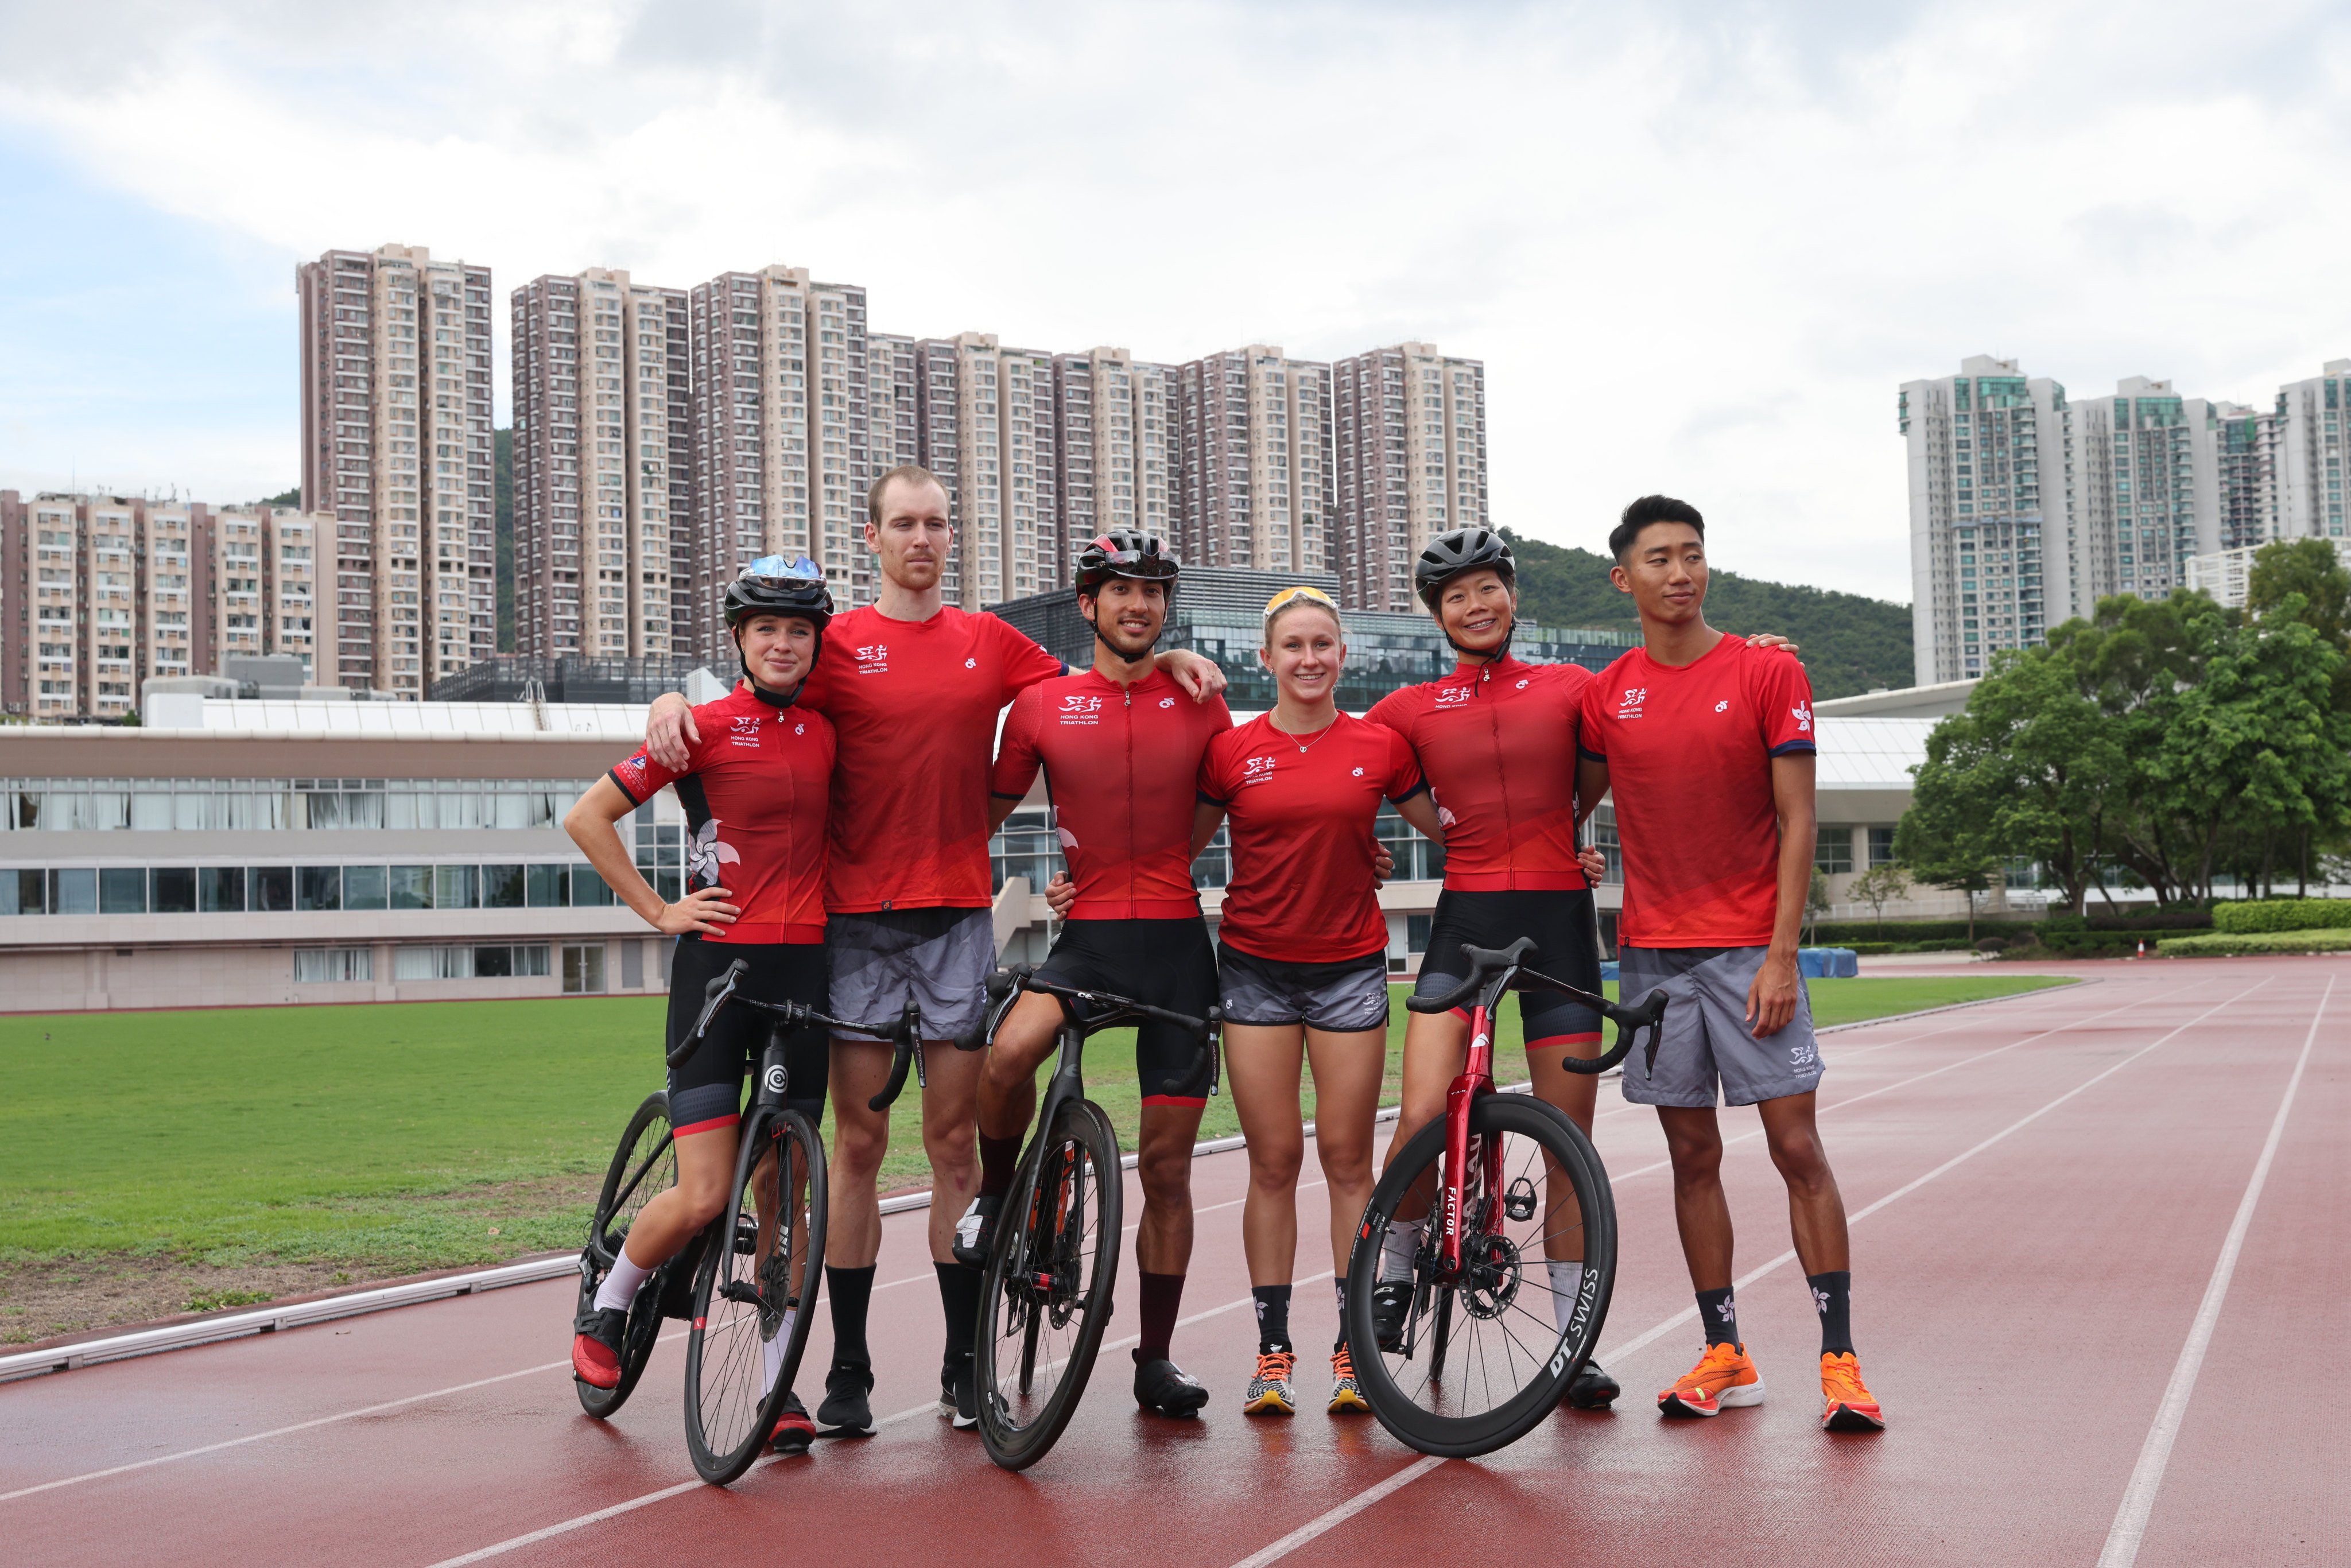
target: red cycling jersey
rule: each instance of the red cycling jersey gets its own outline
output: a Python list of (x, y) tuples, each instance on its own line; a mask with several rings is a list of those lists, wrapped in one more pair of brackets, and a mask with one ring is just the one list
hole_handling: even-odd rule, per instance
[(725, 887), (740, 913), (734, 924), (704, 936), (704, 940), (751, 944), (820, 944), (824, 940), (828, 800), (835, 753), (834, 728), (823, 715), (799, 706), (777, 707), (741, 684), (729, 695), (692, 709), (697, 739), (685, 768), (673, 771), (642, 749), (610, 770), (611, 779), (632, 801), (641, 804), (674, 782), (688, 818), (685, 879), (688, 888)]
[(1233, 871), (1220, 915), (1219, 940), (1254, 956), (1301, 963), (1336, 963), (1384, 950), (1389, 936), (1376, 900), (1374, 827), (1382, 798), (1403, 801), (1426, 788), (1409, 744), (1397, 731), (1341, 713), (1322, 734), (1302, 738), (1274, 728), (1267, 714), (1212, 738), (1200, 767), (1199, 797), (1228, 810)]
[(1076, 889), (1070, 919), (1185, 919), (1199, 913), (1190, 870), (1190, 840), (1199, 764), (1212, 739), (1232, 727), (1221, 697), (1195, 703), (1164, 670), (1155, 668), (1143, 679), (1125, 686), (1092, 670), (1032, 685), (1016, 695), (1005, 723), (990, 784), (998, 800), (1024, 798), (1041, 767), (1046, 774), (1057, 831)]
[(1405, 736), (1426, 774), (1445, 831), (1445, 886), (1460, 892), (1575, 890), (1589, 885), (1577, 862), (1574, 782), (1579, 715), (1591, 672), (1573, 664), (1531, 664), (1508, 656), (1484, 666), (1464, 663), (1447, 677), (1397, 690), (1377, 703), (1365, 716)]
[(1625, 890), (1618, 941), (1636, 947), (1757, 946), (1771, 942), (1778, 901), (1779, 836), (1771, 758), (1815, 750), (1811, 694), (1804, 669), (1794, 656), (1726, 634), (1715, 648), (1687, 666), (1664, 666), (1640, 649), (1629, 652), (1587, 685), (1581, 745), (1586, 754), (1606, 762), (1624, 859)]
[(827, 907), (835, 914), (930, 907), (987, 907), (992, 901), (988, 857), (987, 781), (998, 713), (1019, 691), (1063, 671), (1061, 662), (998, 617), (945, 607), (924, 622), (894, 620), (870, 605), (833, 617), (801, 701), (831, 716), (840, 734)]

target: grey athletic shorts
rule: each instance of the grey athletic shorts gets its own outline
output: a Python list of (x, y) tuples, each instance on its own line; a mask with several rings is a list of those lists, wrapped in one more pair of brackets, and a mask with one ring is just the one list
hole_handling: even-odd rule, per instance
[(905, 999), (911, 995), (920, 1007), (924, 1039), (944, 1040), (963, 1032), (980, 1018), (985, 1005), (984, 985), (997, 960), (992, 912), (986, 908), (935, 907), (831, 915), (825, 931), (831, 1013), (885, 1030), (895, 1027)]
[(1390, 1017), (1385, 951), (1357, 959), (1322, 963), (1300, 963), (1260, 957), (1220, 943), (1217, 950), (1223, 1022), (1249, 1026), (1278, 1026), (1301, 1023), (1326, 1032), (1353, 1032), (1385, 1027)]
[(1723, 1103), (1739, 1106), (1814, 1090), (1823, 1073), (1806, 991), (1800, 982), (1797, 1009), (1791, 1021), (1767, 1039), (1752, 1036), (1745, 1018), (1748, 989), (1765, 958), (1766, 947), (1656, 949), (1627, 947), (1619, 950), (1620, 998), (1632, 1006), (1659, 988), (1669, 996), (1653, 1072), (1644, 1046), (1635, 1048), (1623, 1063), (1623, 1092), (1628, 1103), (1707, 1109), (1716, 1105), (1718, 1079)]

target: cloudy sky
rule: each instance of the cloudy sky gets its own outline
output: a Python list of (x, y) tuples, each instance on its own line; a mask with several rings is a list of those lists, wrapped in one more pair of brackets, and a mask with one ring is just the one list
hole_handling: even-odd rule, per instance
[(1321, 358), (1415, 337), (1488, 364), (1495, 518), (1538, 536), (1592, 546), (1629, 496), (1666, 488), (1705, 507), (1720, 562), (1759, 574), (1907, 599), (1908, 565), (1896, 387), (1988, 350), (2091, 393), (2130, 373), (2173, 377), (2188, 393), (2261, 402), (2351, 345), (2351, 16), (2341, 5), (1800, 0), (1800, 4), (986, 4), (755, 5), (743, 0), (324, 6), (302, 0), (0, 0), (0, 486), (94, 484), (235, 501), (297, 480), (294, 264), (326, 248), (402, 241), (492, 266), (498, 285), (600, 264), (673, 285), (778, 261), (868, 287), (877, 329), (934, 335), (977, 328), (1029, 348), (1121, 344), (1165, 361), (1260, 340)]

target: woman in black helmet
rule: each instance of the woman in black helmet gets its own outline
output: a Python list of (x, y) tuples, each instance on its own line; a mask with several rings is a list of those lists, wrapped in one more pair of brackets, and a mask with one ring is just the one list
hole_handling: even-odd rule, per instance
[[(745, 677), (728, 695), (693, 709), (701, 737), (684, 768), (669, 768), (641, 749), (591, 786), (566, 817), (565, 827), (616, 895), (661, 933), (675, 937), (665, 1045), (675, 1045), (693, 1027), (706, 984), (739, 957), (751, 964), (740, 994), (760, 1000), (824, 1006), (826, 818), (834, 753), (833, 728), (821, 714), (795, 706), (833, 609), (819, 567), (772, 556), (751, 562), (726, 592), (726, 615)], [(725, 1009), (668, 1082), (678, 1183), (652, 1199), (632, 1223), (622, 1255), (575, 1325), (574, 1375), (596, 1387), (618, 1383), (620, 1340), (635, 1291), (724, 1207), (736, 1161), (736, 1133), (744, 1079), (764, 1046), (768, 1024), (746, 1009)], [(639, 873), (614, 824), (672, 785), (688, 817), (689, 855), (683, 898), (668, 903)], [(830, 1052), (821, 1028), (795, 1033), (787, 1064), (791, 1106), (821, 1120)], [(796, 1396), (788, 1399), (773, 1437), (781, 1451), (805, 1451), (814, 1427)], [(790, 1334), (783, 1331), (768, 1342), (770, 1386)]]

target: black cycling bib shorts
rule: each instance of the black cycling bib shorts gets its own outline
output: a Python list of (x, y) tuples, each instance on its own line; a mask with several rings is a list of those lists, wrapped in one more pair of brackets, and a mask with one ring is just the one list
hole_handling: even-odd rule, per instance
[[(748, 959), (749, 967), (736, 994), (768, 1003), (798, 1002), (822, 1009), (828, 998), (824, 947), (812, 944), (750, 944), (711, 942), (691, 935), (679, 937), (673, 958), (665, 1040), (673, 1047), (690, 1033), (703, 1009), (705, 987), (737, 959)], [(733, 1125), (741, 1114), (744, 1081), (758, 1068), (774, 1021), (765, 1014), (729, 1004), (719, 1010), (699, 1047), (668, 1076), (671, 1125), (678, 1135)], [(820, 1123), (828, 1083), (830, 1051), (825, 1029), (805, 1025), (787, 1034), (788, 1104)]]
[[(1439, 894), (1415, 995), (1440, 994), (1457, 986), (1470, 967), (1460, 953), (1465, 945), (1499, 950), (1528, 936), (1538, 945), (1527, 966), (1597, 995), (1602, 989), (1595, 905), (1590, 890), (1459, 891), (1446, 889)], [(1531, 1049), (1601, 1040), (1601, 1019), (1596, 1011), (1553, 991), (1517, 992), (1526, 1046)], [(1454, 1010), (1467, 1019), (1466, 1005)]]
[[(1203, 918), (1068, 920), (1037, 976), (1063, 986), (1120, 995), (1189, 1017), (1204, 1018), (1218, 999), (1217, 962)], [(1144, 1105), (1204, 1106), (1207, 1092), (1206, 1069), (1196, 1078), (1191, 1071), (1198, 1054), (1198, 1041), (1181, 1027), (1148, 1018), (1137, 1024), (1136, 1061)]]

